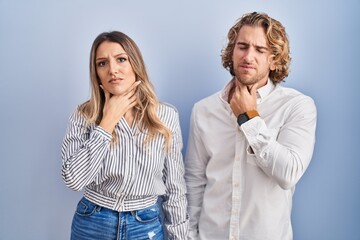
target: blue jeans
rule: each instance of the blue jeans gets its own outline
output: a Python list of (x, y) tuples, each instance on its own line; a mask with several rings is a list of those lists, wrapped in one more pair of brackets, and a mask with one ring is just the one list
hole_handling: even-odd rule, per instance
[(97, 205), (83, 197), (79, 202), (75, 213), (73, 219), (71, 230), (71, 240), (133, 240), (131, 239), (142, 240), (148, 239), (155, 240), (163, 240), (163, 231), (160, 219), (160, 213), (159, 206), (156, 204), (147, 208), (139, 210), (126, 212), (117, 212)]

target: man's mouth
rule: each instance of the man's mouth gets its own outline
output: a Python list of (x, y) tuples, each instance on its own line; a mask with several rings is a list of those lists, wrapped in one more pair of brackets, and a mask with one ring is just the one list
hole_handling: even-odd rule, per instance
[(255, 69), (255, 67), (251, 65), (247, 64), (241, 64), (240, 67), (241, 68), (248, 70), (253, 69)]

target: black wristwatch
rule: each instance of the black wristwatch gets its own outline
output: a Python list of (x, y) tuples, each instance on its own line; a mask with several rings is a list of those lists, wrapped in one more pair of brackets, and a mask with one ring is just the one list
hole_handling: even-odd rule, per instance
[(244, 123), (253, 118), (260, 115), (259, 114), (256, 110), (252, 110), (254, 111), (250, 111), (240, 114), (237, 118), (237, 122), (240, 127), (243, 123)]

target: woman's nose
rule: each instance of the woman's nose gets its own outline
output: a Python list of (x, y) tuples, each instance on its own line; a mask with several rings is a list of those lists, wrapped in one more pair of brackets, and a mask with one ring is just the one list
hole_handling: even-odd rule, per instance
[(117, 62), (111, 61), (109, 63), (109, 74), (111, 75), (115, 75), (117, 74), (119, 70), (118, 71), (118, 67), (116, 63)]

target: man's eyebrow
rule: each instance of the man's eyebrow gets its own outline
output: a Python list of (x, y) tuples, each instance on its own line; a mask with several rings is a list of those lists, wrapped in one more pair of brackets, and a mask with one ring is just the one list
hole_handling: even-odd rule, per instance
[(243, 42), (236, 42), (236, 45), (240, 45), (249, 46), (250, 44)]
[[(255, 48), (264, 50), (268, 50), (268, 47), (259, 45), (254, 45)], [(250, 46), (250, 44), (245, 42), (237, 42), (236, 45), (246, 46), (246, 47)]]

